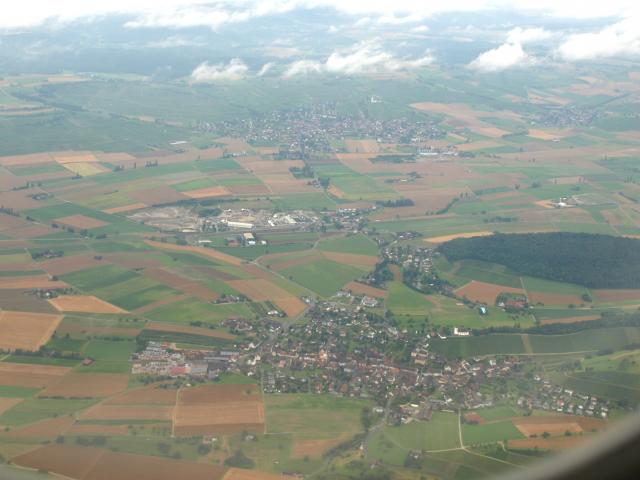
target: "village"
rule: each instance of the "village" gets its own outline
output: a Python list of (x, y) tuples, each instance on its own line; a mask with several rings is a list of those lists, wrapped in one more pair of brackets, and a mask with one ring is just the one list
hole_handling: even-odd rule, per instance
[(133, 375), (145, 375), (153, 379), (166, 378), (182, 379), (187, 382), (217, 381), (224, 374), (240, 374), (255, 380), (266, 394), (296, 393), (329, 394), (348, 397), (372, 399), (381, 407), (388, 404), (388, 422), (397, 424), (429, 419), (431, 410), (475, 410), (504, 404), (515, 405), (526, 412), (538, 410), (606, 419), (612, 402), (555, 385), (536, 370), (535, 364), (523, 357), (509, 356), (483, 356), (466, 360), (445, 358), (430, 349), (432, 338), (445, 339), (444, 335), (427, 327), (415, 331), (397, 328), (392, 319), (369, 313), (362, 305), (367, 296), (357, 296), (351, 304), (339, 302), (319, 302), (310, 309), (307, 323), (293, 325), (267, 318), (255, 321), (238, 318), (226, 320), (225, 325), (243, 339), (233, 347), (199, 349), (178, 347), (175, 343), (151, 341), (131, 358)]
[[(306, 159), (312, 153), (335, 153), (341, 150), (335, 145), (334, 138), (363, 137), (375, 138), (381, 143), (396, 143), (411, 144), (418, 148), (424, 147), (430, 140), (445, 138), (445, 131), (439, 128), (437, 121), (418, 121), (406, 118), (383, 120), (361, 116), (346, 115), (339, 113), (336, 102), (326, 102), (310, 107), (287, 110), (277, 110), (265, 115), (237, 121), (203, 122), (199, 123), (199, 129), (205, 132), (214, 132), (220, 136), (245, 138), (251, 144), (279, 145), (278, 158)], [(372, 103), (380, 103), (379, 97), (372, 97)]]

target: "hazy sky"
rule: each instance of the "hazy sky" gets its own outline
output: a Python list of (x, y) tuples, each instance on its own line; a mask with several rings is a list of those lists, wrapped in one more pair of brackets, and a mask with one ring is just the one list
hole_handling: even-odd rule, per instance
[[(174, 32), (196, 27), (206, 27), (215, 31), (226, 26), (249, 22), (253, 19), (320, 7), (331, 8), (342, 14), (341, 21), (350, 22), (349, 26), (367, 29), (365, 40), (350, 47), (336, 50), (323, 60), (301, 57), (293, 60), (286, 66), (285, 77), (322, 73), (349, 74), (416, 69), (439, 62), (428, 47), (420, 56), (403, 57), (386, 50), (380, 41), (379, 30), (383, 28), (423, 35), (428, 34), (434, 15), (459, 12), (496, 11), (501, 13), (518, 12), (517, 18), (531, 18), (527, 25), (505, 25), (502, 33), (493, 31), (501, 38), (494, 38), (495, 46), (481, 53), (467, 66), (480, 72), (491, 72), (514, 68), (524, 68), (552, 61), (580, 61), (614, 57), (640, 57), (640, 0), (523, 0), (512, 2), (501, 0), (194, 0), (20, 0), (3, 6), (0, 22), (0, 36), (43, 26), (53, 28), (73, 22), (81, 23), (115, 14), (126, 14), (122, 27), (128, 29), (162, 28)], [(241, 58), (234, 58), (230, 62), (216, 63), (204, 62), (193, 71), (192, 78), (196, 81), (236, 80), (254, 74), (263, 75), (271, 71), (271, 63), (253, 73)], [(602, 19), (598, 27), (570, 27), (579, 19)], [(470, 42), (482, 35), (484, 25), (468, 25)], [(552, 29), (546, 19), (564, 19), (562, 30)], [(326, 34), (339, 34), (341, 25), (330, 27)]]
[(571, 18), (584, 18), (609, 16), (628, 17), (638, 13), (637, 0), (570, 0), (521, 0), (513, 2), (501, 0), (332, 0), (217, 0), (21, 0), (3, 5), (0, 28), (14, 28), (36, 26), (49, 19), (55, 18), (65, 21), (114, 13), (128, 13), (138, 17), (139, 25), (187, 26), (194, 25), (208, 25), (214, 28), (225, 23), (243, 21), (254, 17), (291, 10), (295, 8), (310, 8), (320, 6), (329, 6), (346, 13), (373, 16), (381, 22), (409, 22), (424, 19), (435, 13), (494, 9), (527, 11)]

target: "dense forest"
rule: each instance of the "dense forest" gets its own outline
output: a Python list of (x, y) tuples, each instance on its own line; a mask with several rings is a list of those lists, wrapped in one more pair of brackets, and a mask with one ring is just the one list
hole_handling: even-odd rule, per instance
[(627, 238), (596, 234), (557, 232), (552, 233), (498, 234), (482, 237), (454, 239), (440, 246), (439, 250), (451, 261), (470, 259), (502, 264), (518, 274), (538, 277), (555, 281), (573, 283), (592, 288), (640, 288), (640, 239)]

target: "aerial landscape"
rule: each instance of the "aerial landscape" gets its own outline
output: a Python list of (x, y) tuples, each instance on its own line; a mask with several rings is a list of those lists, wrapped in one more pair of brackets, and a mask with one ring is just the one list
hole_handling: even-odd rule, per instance
[(640, 33), (632, 2), (615, 2), (605, 14), (589, 2), (580, 16), (550, 2), (517, 2), (509, 9), (485, 1), (482, 8), (453, 1), (422, 7), (400, 1), (396, 8), (332, 2), (144, 2), (47, 5), (29, 0), (0, 20), (0, 478), (273, 480), (278, 479), (476, 479), (521, 470), (585, 444), (634, 413), (640, 402)]

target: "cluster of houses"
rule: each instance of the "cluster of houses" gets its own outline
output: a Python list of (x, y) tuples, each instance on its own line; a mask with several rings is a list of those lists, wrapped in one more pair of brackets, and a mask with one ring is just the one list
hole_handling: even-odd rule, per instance
[(592, 395), (583, 394), (559, 385), (555, 385), (539, 376), (535, 376), (536, 386), (535, 393), (528, 396), (522, 396), (517, 399), (517, 405), (523, 408), (551, 411), (559, 413), (571, 414), (605, 419), (608, 418), (609, 412), (611, 405), (609, 401)]
[(383, 120), (361, 115), (347, 115), (339, 113), (337, 102), (327, 102), (311, 106), (288, 110), (277, 110), (264, 115), (255, 115), (250, 118), (231, 121), (211, 122), (201, 122), (198, 126), (201, 130), (214, 133), (219, 136), (243, 138), (249, 143), (278, 145), (278, 158), (304, 158), (311, 152), (338, 153), (340, 149), (333, 140), (351, 137), (358, 138), (373, 138), (382, 143), (415, 145), (417, 149), (425, 146), (430, 140), (444, 138), (447, 133), (440, 128), (435, 120), (400, 118)]

